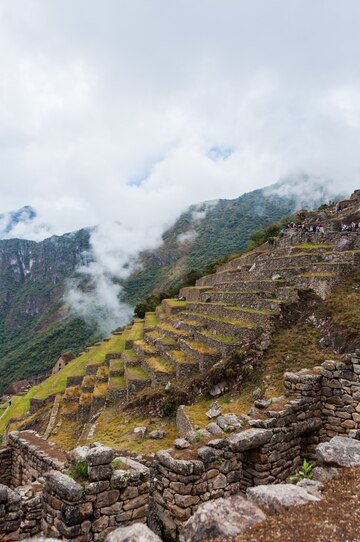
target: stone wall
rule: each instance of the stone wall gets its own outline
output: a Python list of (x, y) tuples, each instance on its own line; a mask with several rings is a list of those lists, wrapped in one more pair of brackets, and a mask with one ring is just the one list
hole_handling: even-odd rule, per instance
[(57, 446), (42, 439), (33, 431), (24, 431), (22, 432), (11, 432), (8, 436), (7, 444), (12, 451), (12, 462), (10, 486), (14, 488), (34, 482), (50, 470), (62, 470), (67, 459), (66, 455)]
[(0, 447), (0, 484), (9, 485), (11, 484), (12, 458), (12, 447)]
[(0, 540), (6, 542), (10, 542), (19, 540), (20, 533), (21, 511), (21, 498), (19, 494), (4, 485), (0, 484)]
[(76, 460), (88, 463), (88, 476), (80, 483), (76, 482), (73, 478), (60, 472), (47, 473), (43, 497), (44, 508), (42, 529), (45, 535), (50, 537), (78, 541), (103, 541), (111, 531), (120, 526), (125, 526), (134, 523), (146, 523), (148, 514), (148, 508), (150, 484), (149, 479), (149, 469), (130, 459), (123, 457), (115, 457), (112, 448), (97, 446), (90, 449), (81, 448)]
[(285, 401), (276, 403), (258, 419), (250, 419), (251, 428), (224, 438), (212, 439), (205, 445), (190, 452), (191, 458), (183, 459), (181, 453), (164, 451), (156, 453), (155, 476), (155, 490), (152, 496), (154, 509), (160, 523), (162, 534), (168, 539), (175, 539), (188, 519), (203, 502), (241, 492), (246, 492), (247, 488), (264, 484), (284, 482), (299, 466), (304, 459), (316, 461), (315, 450), (320, 441), (325, 441), (338, 434), (347, 435), (352, 431), (360, 428), (360, 356), (352, 355), (344, 362), (327, 361), (313, 370), (306, 370), (284, 374)]

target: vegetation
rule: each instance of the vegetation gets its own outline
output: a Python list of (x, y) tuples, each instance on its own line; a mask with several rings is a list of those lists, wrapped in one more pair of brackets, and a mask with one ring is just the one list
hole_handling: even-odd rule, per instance
[(313, 478), (312, 467), (313, 469), (313, 464), (309, 463), (305, 458), (300, 468), (295, 474), (295, 475), (289, 477), (289, 481), (295, 484), (297, 484), (303, 480), (310, 480)]

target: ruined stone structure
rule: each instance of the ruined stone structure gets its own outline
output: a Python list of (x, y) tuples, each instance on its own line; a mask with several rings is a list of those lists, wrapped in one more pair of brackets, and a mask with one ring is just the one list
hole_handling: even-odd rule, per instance
[(129, 458), (117, 457), (112, 449), (102, 446), (76, 449), (72, 465), (85, 460), (88, 474), (78, 483), (70, 475), (66, 465), (67, 457), (61, 450), (30, 431), (10, 433), (7, 446), (0, 450), (0, 503), (4, 512), (0, 520), (0, 540), (16, 540), (42, 532), (49, 537), (79, 541), (104, 540), (111, 531), (122, 525), (148, 522), (168, 539), (176, 539), (190, 516), (194, 514), (199, 505), (210, 500), (246, 492), (248, 488), (260, 485), (284, 482), (296, 469), (304, 458), (316, 461), (315, 450), (319, 443), (329, 441), (334, 435), (353, 436), (360, 428), (360, 355), (352, 354), (343, 361), (327, 361), (312, 370), (302, 370), (296, 373), (284, 373), (285, 400), (274, 403), (257, 419), (250, 420), (250, 428), (194, 446), (184, 459), (179, 451), (161, 451), (156, 454), (150, 469)]
[(52, 370), (51, 374), (55, 374), (56, 373), (65, 367), (70, 361), (74, 359), (74, 355), (70, 352), (66, 352), (66, 353), (61, 354), (57, 360)]

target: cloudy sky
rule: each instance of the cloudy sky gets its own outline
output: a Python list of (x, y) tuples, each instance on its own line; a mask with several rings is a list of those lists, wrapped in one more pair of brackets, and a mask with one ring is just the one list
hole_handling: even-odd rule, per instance
[(0, 110), (1, 212), (32, 204), (39, 214), (35, 231), (17, 231), (18, 235), (38, 238), (47, 234), (40, 226), (46, 223), (49, 233), (60, 233), (88, 225), (120, 220), (125, 228), (157, 232), (190, 203), (223, 197), (231, 198), (299, 171), (322, 177), (331, 177), (340, 187), (352, 189), (360, 179), (360, 33), (360, 1), (353, 0), (0, 0)]

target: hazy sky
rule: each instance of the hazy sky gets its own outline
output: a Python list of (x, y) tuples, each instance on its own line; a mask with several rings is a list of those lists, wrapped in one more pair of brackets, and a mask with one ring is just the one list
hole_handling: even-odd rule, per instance
[[(158, 231), (190, 203), (223, 197), (235, 197), (251, 189), (269, 184), (292, 173), (302, 171), (318, 176), (334, 178), (339, 187), (349, 189), (360, 183), (360, 0), (0, 0), (0, 109), (1, 213), (30, 203), (40, 214), (36, 226), (46, 223), (52, 232), (58, 233), (111, 220), (121, 221), (128, 229)], [(18, 231), (18, 235), (41, 236), (43, 232)]]

